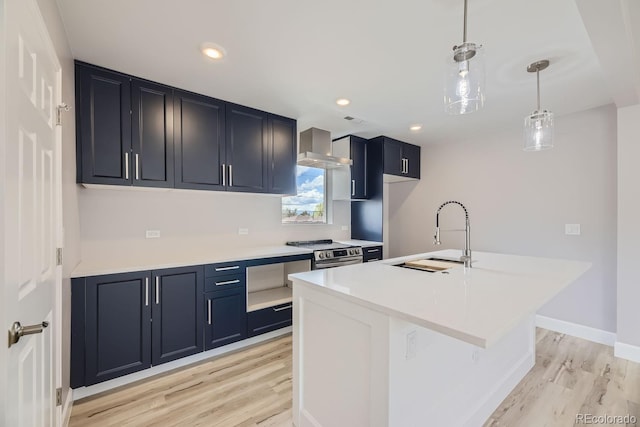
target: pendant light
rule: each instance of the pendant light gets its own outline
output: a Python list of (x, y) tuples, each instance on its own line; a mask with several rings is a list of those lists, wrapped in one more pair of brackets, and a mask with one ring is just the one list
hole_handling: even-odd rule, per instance
[(463, 44), (453, 47), (453, 54), (448, 57), (446, 70), (444, 95), (445, 111), (450, 114), (458, 115), (474, 112), (481, 108), (484, 103), (484, 62), (482, 45), (478, 45), (467, 41), (467, 0), (464, 0)]
[(541, 110), (540, 105), (540, 87), (539, 72), (547, 68), (550, 62), (547, 60), (541, 60), (531, 64), (527, 67), (527, 71), (531, 73), (535, 72), (537, 79), (537, 109), (525, 118), (524, 125), (524, 145), (523, 149), (526, 151), (538, 151), (553, 148), (553, 113), (547, 110)]

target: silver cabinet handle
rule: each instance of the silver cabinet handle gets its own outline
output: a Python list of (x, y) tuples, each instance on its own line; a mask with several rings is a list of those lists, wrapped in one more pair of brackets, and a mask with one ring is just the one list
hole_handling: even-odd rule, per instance
[(8, 341), (8, 347), (10, 347), (18, 342), (22, 336), (42, 333), (45, 328), (48, 327), (49, 323), (44, 321), (39, 324), (32, 325), (26, 326), (22, 326), (19, 322), (15, 321), (9, 330)]
[(409, 171), (409, 159), (407, 158), (405, 159), (406, 163), (406, 166), (405, 173), (407, 173), (408, 175)]
[(352, 194), (350, 195), (355, 196), (355, 180), (352, 180)]
[(233, 179), (232, 164), (228, 165), (229, 171), (229, 187), (232, 187), (233, 185)]
[(233, 284), (238, 283), (241, 281), (238, 279), (235, 280), (231, 280), (219, 282), (215, 282), (215, 285), (218, 286)]
[(128, 180), (129, 178), (129, 153), (127, 152), (124, 153), (125, 167), (125, 179)]
[(272, 310), (276, 312), (285, 310), (293, 308), (292, 307), (292, 305), (288, 305), (288, 306), (276, 308), (272, 308), (274, 309)]
[(379, 249), (367, 249), (367, 251), (366, 249), (367, 253), (374, 253), (379, 252)]
[(156, 305), (158, 305), (160, 301), (159, 292), (159, 276), (156, 276), (155, 281), (155, 301)]
[(223, 267), (215, 268), (215, 271), (226, 271), (230, 270), (239, 269), (240, 266), (236, 265), (236, 266)]
[(145, 278), (145, 306), (148, 306), (149, 304), (149, 277)]
[(379, 258), (372, 258), (366, 261), (367, 262), (371, 262), (378, 261), (381, 259)]
[(136, 153), (135, 156), (135, 179), (138, 180), (139, 180), (139, 154)]
[(207, 321), (210, 326), (212, 323), (212, 300), (210, 299), (208, 299), (208, 310)]
[(226, 165), (224, 164), (221, 165), (222, 173), (222, 186), (226, 186)]

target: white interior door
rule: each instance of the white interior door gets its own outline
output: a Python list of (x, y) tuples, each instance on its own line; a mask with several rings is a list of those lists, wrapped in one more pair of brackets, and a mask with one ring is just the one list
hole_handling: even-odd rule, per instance
[(56, 262), (56, 248), (61, 239), (60, 174), (60, 133), (56, 125), (56, 114), (61, 92), (61, 68), (35, 0), (4, 0), (5, 49), (4, 55), (5, 99), (4, 160), (4, 213), (4, 275), (4, 325), (8, 330), (16, 320), (25, 326), (48, 322), (50, 326), (38, 334), (26, 335), (6, 350), (5, 413), (4, 426), (54, 426), (58, 421), (55, 400), (55, 373), (57, 365), (55, 350), (55, 295), (60, 288), (61, 271)]

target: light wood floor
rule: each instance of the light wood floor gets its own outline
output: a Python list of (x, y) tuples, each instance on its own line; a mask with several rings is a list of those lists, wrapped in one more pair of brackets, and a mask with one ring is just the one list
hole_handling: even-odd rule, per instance
[[(232, 354), (223, 356), (74, 403), (70, 426), (236, 426), (291, 427), (291, 395), (292, 343), (289, 335)], [(558, 426), (574, 426), (578, 412), (596, 415), (632, 415), (640, 419), (640, 365), (613, 357), (613, 348), (538, 328), (536, 365), (487, 421), (485, 426), (527, 427)]]

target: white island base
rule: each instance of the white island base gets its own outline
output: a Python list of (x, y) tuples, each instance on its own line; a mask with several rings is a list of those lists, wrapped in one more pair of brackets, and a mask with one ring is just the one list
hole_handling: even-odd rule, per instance
[(297, 427), (372, 426), (424, 427), (429, 426), (481, 426), (502, 401), (533, 366), (535, 361), (535, 327), (533, 313), (490, 347), (485, 349), (391, 316), (316, 290), (312, 286), (296, 281), (294, 287), (294, 314), (293, 324), (294, 356), (293, 421)]

